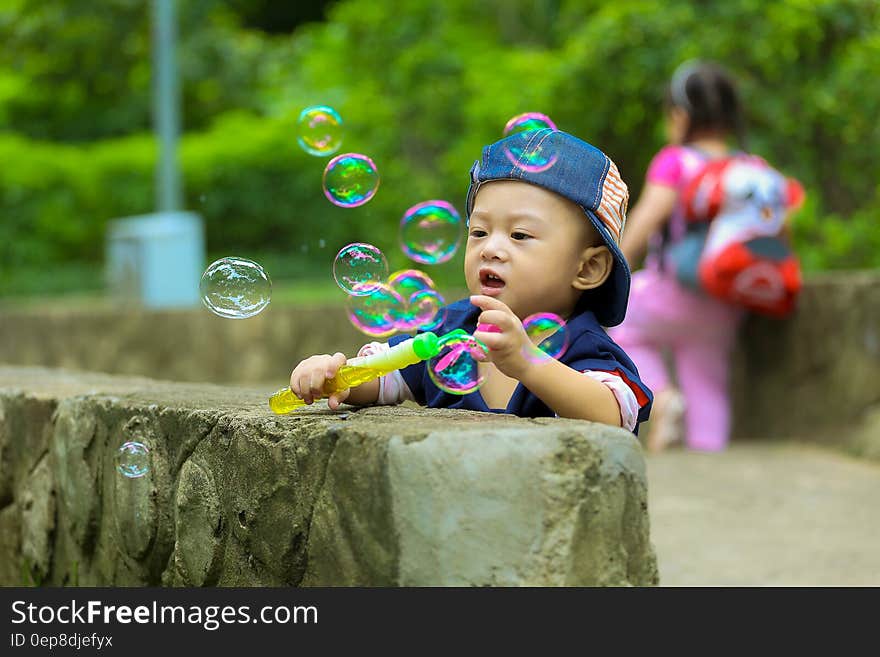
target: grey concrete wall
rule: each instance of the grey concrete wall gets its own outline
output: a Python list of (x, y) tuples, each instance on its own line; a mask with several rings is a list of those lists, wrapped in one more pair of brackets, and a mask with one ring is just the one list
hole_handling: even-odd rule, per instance
[(0, 308), (0, 363), (152, 377), (163, 380), (239, 384), (277, 382), (281, 386), (297, 361), (307, 356), (332, 350), (353, 354), (367, 339), (351, 326), (342, 307), (288, 308), (270, 305), (262, 314), (243, 320), (222, 319), (203, 308), (187, 310), (149, 311), (100, 305), (87, 308), (30, 309), (16, 310)]
[(853, 272), (814, 277), (804, 289), (797, 313), (792, 318), (783, 321), (753, 317), (744, 325), (734, 359), (735, 436), (740, 437), (765, 437), (802, 439), (843, 446), (854, 453), (880, 459), (880, 272)]
[[(554, 419), (530, 420), (500, 415), (400, 407), (331, 412), (324, 406), (275, 417), (265, 404), (272, 387), (240, 388), (186, 384), (34, 368), (0, 367), (0, 584), (109, 585), (301, 585), (650, 585), (658, 583), (657, 563), (649, 538), (644, 462), (638, 441), (628, 432), (591, 423)], [(131, 480), (115, 470), (118, 447), (133, 439), (149, 447), (149, 472)]]

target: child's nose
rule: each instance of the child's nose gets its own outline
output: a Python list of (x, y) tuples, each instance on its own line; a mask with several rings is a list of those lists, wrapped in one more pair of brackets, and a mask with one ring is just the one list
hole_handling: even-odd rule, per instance
[(490, 236), (484, 243), (481, 253), (481, 258), (485, 260), (499, 259), (502, 260), (506, 259), (507, 254), (502, 237), (494, 236)]

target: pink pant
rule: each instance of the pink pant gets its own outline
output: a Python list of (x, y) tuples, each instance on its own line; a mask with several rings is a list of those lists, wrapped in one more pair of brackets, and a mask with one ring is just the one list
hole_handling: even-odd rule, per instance
[(723, 450), (729, 440), (731, 408), (728, 391), (729, 361), (730, 353), (742, 315), (740, 310), (682, 287), (673, 277), (652, 269), (643, 269), (634, 274), (626, 319), (623, 324), (610, 330), (610, 335), (627, 353), (637, 366), (641, 378), (656, 395), (671, 385), (671, 378), (664, 359), (664, 351), (671, 355), (680, 389), (685, 398), (685, 440), (689, 448), (710, 451)]

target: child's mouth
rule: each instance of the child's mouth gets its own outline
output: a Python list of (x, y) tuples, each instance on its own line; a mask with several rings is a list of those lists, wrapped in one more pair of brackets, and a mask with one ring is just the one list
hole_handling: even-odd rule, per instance
[(505, 281), (494, 271), (486, 269), (481, 269), (479, 275), (482, 295), (495, 296), (500, 293), (505, 286)]

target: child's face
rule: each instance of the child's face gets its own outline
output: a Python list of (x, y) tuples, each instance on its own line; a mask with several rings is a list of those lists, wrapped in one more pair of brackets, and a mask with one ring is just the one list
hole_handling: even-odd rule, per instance
[(590, 224), (582, 209), (568, 199), (537, 186), (522, 182), (505, 180), (486, 183), (481, 186), (476, 196), (470, 219), (465, 258), (465, 274), (469, 292), (499, 298), (521, 319), (538, 312), (552, 312), (565, 317), (569, 316), (583, 290), (600, 284), (608, 275), (596, 267), (595, 259), (604, 260), (610, 273), (610, 253)]

